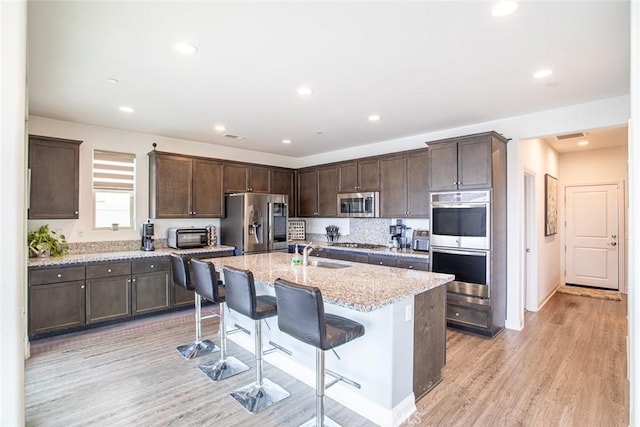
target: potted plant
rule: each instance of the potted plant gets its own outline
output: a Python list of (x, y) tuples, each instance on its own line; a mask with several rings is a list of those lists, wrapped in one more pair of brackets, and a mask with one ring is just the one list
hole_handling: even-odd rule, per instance
[(68, 248), (65, 236), (61, 234), (59, 235), (54, 231), (49, 229), (48, 224), (45, 224), (37, 230), (28, 232), (27, 241), (30, 257), (41, 257), (50, 256), (55, 257), (60, 256), (68, 252)]

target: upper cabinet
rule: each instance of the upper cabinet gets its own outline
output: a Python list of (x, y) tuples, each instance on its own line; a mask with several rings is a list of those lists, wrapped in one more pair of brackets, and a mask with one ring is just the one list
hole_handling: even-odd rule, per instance
[(344, 163), (340, 164), (338, 170), (338, 192), (342, 193), (368, 191), (378, 191), (380, 188), (380, 165), (378, 157), (371, 159), (360, 159), (356, 161)]
[(429, 142), (430, 160), (429, 168), (430, 178), (430, 191), (442, 191), (487, 188), (492, 187), (492, 155), (494, 144), (506, 144), (506, 139), (494, 132), (489, 132), (469, 136), (438, 141)]
[(428, 177), (429, 153), (426, 149), (386, 156), (380, 158), (380, 211), (381, 217), (401, 218), (406, 217), (425, 218), (429, 217), (428, 190), (429, 192)]
[(239, 163), (225, 163), (224, 172), (224, 193), (230, 193), (249, 192), (268, 193), (271, 191), (270, 178), (270, 172), (271, 168), (266, 166), (254, 165)]
[(271, 193), (276, 194), (283, 194), (288, 196), (288, 215), (292, 217), (296, 215), (295, 191), (294, 180), (295, 182), (295, 175), (294, 170), (274, 168), (271, 171)]
[(224, 216), (223, 191), (223, 164), (213, 160), (152, 151), (149, 155), (149, 213), (151, 218), (211, 218)]
[(30, 191), (28, 215), (28, 219), (77, 219), (79, 215), (79, 149), (82, 141), (69, 140), (42, 136), (29, 135), (29, 147), (28, 164), (30, 180), (29, 191)]
[(298, 207), (297, 214), (301, 217), (337, 217), (338, 169), (334, 164), (329, 166), (322, 166), (315, 168), (301, 170), (297, 173), (298, 179), (298, 188), (297, 195)]

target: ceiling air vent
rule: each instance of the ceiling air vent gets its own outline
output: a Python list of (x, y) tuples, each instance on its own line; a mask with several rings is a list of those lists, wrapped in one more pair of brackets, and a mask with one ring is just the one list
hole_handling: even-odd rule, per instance
[(227, 134), (222, 135), (226, 138), (233, 139), (244, 139), (241, 136), (227, 133)]
[(587, 135), (583, 132), (579, 132), (577, 133), (573, 133), (569, 134), (561, 135), (556, 136), (557, 140), (560, 141), (577, 138), (583, 138)]

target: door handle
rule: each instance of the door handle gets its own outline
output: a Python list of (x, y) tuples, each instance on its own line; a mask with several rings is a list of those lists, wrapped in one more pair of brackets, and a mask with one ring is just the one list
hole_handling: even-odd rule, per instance
[(612, 241), (611, 246), (615, 246), (613, 247), (617, 246), (617, 242), (613, 242)]

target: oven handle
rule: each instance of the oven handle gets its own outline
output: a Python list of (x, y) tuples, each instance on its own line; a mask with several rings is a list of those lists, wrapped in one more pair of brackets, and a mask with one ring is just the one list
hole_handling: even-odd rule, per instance
[(450, 202), (444, 203), (432, 202), (432, 208), (470, 208), (485, 207), (489, 207), (490, 203), (488, 202), (483, 202), (473, 203), (469, 202), (459, 203), (454, 203)]
[(457, 250), (447, 249), (435, 248), (431, 246), (432, 253), (444, 253), (457, 255), (461, 255), (482, 256), (487, 257), (491, 251), (483, 250), (472, 251), (470, 250)]

